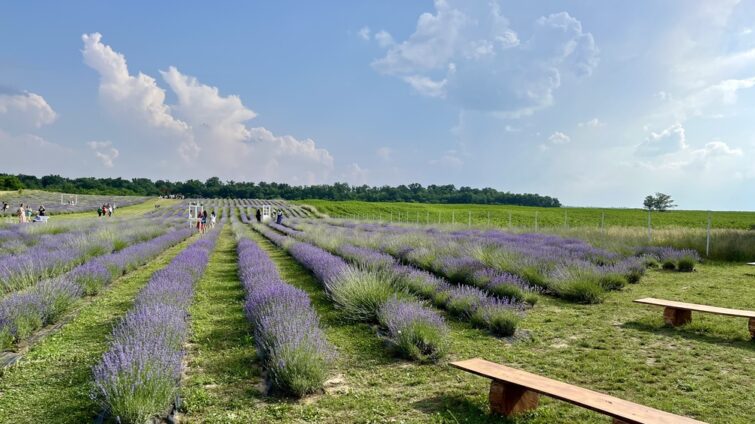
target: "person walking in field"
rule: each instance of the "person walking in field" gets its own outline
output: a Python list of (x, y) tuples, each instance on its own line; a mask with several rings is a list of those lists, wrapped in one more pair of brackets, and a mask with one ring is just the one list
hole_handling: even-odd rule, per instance
[(208, 215), (206, 211), (207, 210), (203, 211), (201, 219), (201, 233), (204, 234), (206, 230), (206, 226), (208, 218)]
[(22, 224), (26, 222), (26, 212), (23, 203), (21, 203), (18, 210), (17, 211), (17, 215), (19, 220), (19, 224)]
[(257, 209), (256, 212), (255, 216), (258, 223), (261, 223), (261, 218), (262, 218), (260, 209)]
[(283, 216), (282, 211), (279, 210), (277, 213), (276, 222), (279, 226), (282, 222)]
[(210, 218), (210, 228), (213, 229), (215, 225), (216, 221), (216, 214), (214, 210), (212, 211)]
[(9, 209), (9, 206), (7, 202), (3, 201), (2, 210), (3, 217), (5, 217), (6, 214), (8, 209)]

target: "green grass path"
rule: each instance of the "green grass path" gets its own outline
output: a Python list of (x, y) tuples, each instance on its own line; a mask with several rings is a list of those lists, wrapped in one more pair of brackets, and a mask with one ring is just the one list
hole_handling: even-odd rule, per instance
[(136, 294), (146, 284), (153, 273), (168, 264), (170, 260), (192, 241), (193, 237), (165, 251), (153, 261), (117, 280), (109, 288), (80, 310), (78, 316), (57, 332), (34, 346), (18, 364), (3, 371), (0, 377), (0, 423), (81, 423), (92, 422), (100, 408), (88, 397), (92, 386), (91, 367), (96, 364), (108, 347), (109, 335), (120, 317), (132, 307)]
[(235, 417), (259, 397), (262, 379), (259, 368), (256, 364), (256, 353), (243, 310), (244, 292), (237, 275), (238, 270), (236, 244), (230, 225), (226, 225), (218, 239), (216, 249), (210, 258), (208, 266), (196, 289), (194, 302), (190, 310), (191, 318), (191, 333), (186, 374), (182, 389), (184, 400), (184, 421), (213, 423), (234, 422)]

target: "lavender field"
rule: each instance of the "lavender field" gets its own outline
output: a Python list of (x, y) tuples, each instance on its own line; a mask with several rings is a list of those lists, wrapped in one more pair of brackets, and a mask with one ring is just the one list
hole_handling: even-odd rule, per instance
[[(281, 202), (252, 199), (202, 199), (204, 208), (218, 217), (201, 232), (187, 222), (188, 201), (137, 210), (123, 218), (80, 217), (49, 225), (10, 225), (0, 230), (0, 357), (0, 422), (281, 422), (503, 422), (488, 411), (486, 380), (461, 374), (448, 366), (449, 361), (477, 356), (547, 375), (657, 408), (712, 423), (746, 423), (755, 414), (751, 365), (755, 351), (744, 322), (719, 316), (697, 316), (691, 324), (677, 328), (665, 327), (659, 311), (631, 303), (637, 297), (660, 297), (754, 309), (753, 272), (743, 264), (708, 260), (697, 250), (622, 241), (608, 244), (591, 243), (588, 238), (470, 226), (446, 226), (320, 218), (316, 211)], [(513, 419), (516, 423), (605, 422), (604, 416), (545, 398), (537, 412)], [(257, 223), (255, 210), (267, 203), (285, 213), (282, 222)]]

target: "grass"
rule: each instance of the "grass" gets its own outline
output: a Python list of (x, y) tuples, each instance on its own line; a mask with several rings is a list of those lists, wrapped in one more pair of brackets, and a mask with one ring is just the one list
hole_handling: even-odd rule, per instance
[[(505, 205), (451, 204), (436, 204), (392, 202), (332, 201), (312, 199), (294, 202), (300, 204), (306, 204), (316, 207), (318, 211), (334, 217), (349, 218), (393, 220), (414, 223), (449, 223), (466, 224), (471, 220), (472, 225), (491, 225), (499, 227), (509, 227), (509, 213), (512, 227), (534, 229), (536, 213), (538, 228), (557, 227), (600, 227), (602, 215), (605, 227), (647, 227), (648, 213), (642, 209), (565, 207), (559, 208), (548, 208)], [(708, 211), (672, 210), (662, 213), (652, 212), (652, 228), (680, 227), (705, 229), (707, 224)], [(712, 228), (723, 229), (750, 229), (755, 227), (755, 212), (713, 211), (712, 216)]]
[(101, 409), (89, 397), (92, 381), (91, 369), (100, 359), (108, 347), (108, 340), (113, 326), (123, 314), (131, 308), (136, 294), (148, 281), (152, 273), (168, 264), (170, 260), (194, 239), (190, 238), (167, 250), (148, 264), (113, 282), (110, 287), (78, 311), (78, 315), (58, 332), (44, 339), (30, 350), (16, 365), (1, 371), (0, 380), (0, 422), (27, 423), (47, 422), (64, 423), (92, 422)]
[[(118, 207), (112, 217), (135, 217), (143, 214), (147, 212), (155, 210), (155, 206), (158, 205), (162, 208), (167, 208), (172, 206), (181, 201), (182, 200), (171, 199), (151, 198), (143, 202), (130, 206)], [(94, 208), (90, 211), (64, 214), (54, 216), (50, 218), (51, 222), (54, 220), (92, 218), (98, 218), (96, 212), (96, 208)]]
[(190, 310), (191, 318), (191, 337), (189, 346), (186, 376), (183, 386), (183, 413), (190, 422), (228, 422), (253, 399), (260, 395), (262, 378), (248, 324), (243, 311), (244, 291), (238, 279), (236, 244), (230, 225), (226, 225), (219, 237), (215, 251), (210, 258), (205, 274), (196, 287), (194, 302)]
[[(652, 270), (640, 284), (628, 286), (599, 305), (575, 305), (558, 299), (544, 298), (523, 318), (518, 335), (511, 339), (495, 338), (464, 323), (450, 319), (449, 360), (482, 357), (671, 412), (690, 416), (712, 423), (748, 423), (755, 414), (755, 343), (749, 340), (747, 320), (694, 313), (692, 324), (681, 328), (667, 328), (662, 321), (662, 309), (633, 304), (632, 299), (649, 296), (740, 308), (755, 309), (755, 285), (748, 283), (755, 277), (747, 266), (704, 264), (691, 274)], [(207, 330), (216, 340), (217, 360), (205, 352), (207, 363), (201, 366), (204, 389), (193, 398), (187, 394), (188, 422), (236, 423), (247, 422), (429, 422), (489, 423), (505, 421), (488, 414), (487, 400), (488, 380), (455, 370), (444, 363), (434, 365), (416, 364), (390, 356), (373, 326), (343, 321), (313, 276), (275, 246), (254, 233), (254, 238), (271, 256), (286, 281), (309, 292), (329, 339), (340, 353), (324, 393), (296, 401), (264, 396), (261, 376), (251, 353), (244, 362), (221, 354), (252, 344), (240, 330), (220, 326)], [(606, 417), (544, 397), (538, 410), (509, 422), (524, 423), (581, 422), (605, 423)], [(225, 291), (228, 301), (241, 293), (238, 281), (231, 281), (215, 281), (217, 291)], [(238, 299), (231, 309), (235, 319), (212, 318), (228, 324), (242, 320)], [(227, 378), (238, 378), (235, 389), (224, 390)], [(205, 403), (192, 412), (191, 402), (204, 399)], [(212, 259), (211, 268), (222, 257), (219, 253)], [(220, 374), (209, 371), (213, 367), (224, 368)], [(229, 250), (223, 261), (230, 261), (233, 253)], [(222, 339), (234, 346), (222, 348)]]

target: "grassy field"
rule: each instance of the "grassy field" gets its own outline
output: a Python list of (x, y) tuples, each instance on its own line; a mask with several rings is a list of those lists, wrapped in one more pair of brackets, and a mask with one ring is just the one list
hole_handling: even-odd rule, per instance
[[(635, 227), (647, 227), (648, 212), (640, 209), (592, 208), (547, 208), (501, 205), (432, 204), (388, 202), (335, 201), (317, 200), (302, 200), (294, 203), (313, 205), (319, 211), (333, 217), (388, 220), (421, 223), (455, 223), (466, 224), (471, 221), (472, 225), (491, 225), (499, 227), (508, 227), (510, 222), (513, 227), (534, 229), (536, 217), (538, 227), (600, 227), (602, 218), (604, 226)], [(653, 228), (683, 227), (705, 229), (707, 224), (708, 211), (671, 210), (663, 213), (653, 212), (651, 218)], [(737, 212), (715, 211), (711, 213), (711, 227), (719, 229), (748, 229), (755, 228), (755, 212)]]
[[(701, 265), (695, 273), (683, 274), (651, 270), (642, 283), (613, 294), (603, 305), (576, 305), (545, 297), (525, 317), (519, 335), (510, 340), (495, 338), (466, 324), (449, 319), (451, 345), (448, 360), (481, 357), (587, 387), (650, 406), (714, 423), (748, 423), (755, 412), (755, 344), (749, 340), (746, 320), (695, 314), (693, 324), (676, 329), (663, 326), (661, 309), (631, 303), (634, 298), (652, 296), (752, 309), (755, 305), (755, 274), (746, 266), (713, 264)], [(308, 292), (323, 323), (327, 337), (340, 352), (324, 392), (298, 401), (265, 396), (262, 372), (252, 352), (253, 345), (246, 331), (240, 304), (241, 291), (235, 273), (232, 235), (224, 231), (205, 278), (201, 283), (193, 312), (195, 332), (185, 397), (185, 419), (189, 422), (237, 423), (256, 422), (428, 422), (489, 423), (506, 421), (490, 415), (486, 401), (488, 381), (453, 369), (446, 364), (420, 365), (392, 357), (372, 326), (344, 322), (327, 298), (318, 282), (288, 255), (259, 236), (254, 239), (270, 254), (284, 279)], [(545, 397), (539, 410), (510, 421), (515, 423), (606, 422), (605, 417)]]
[[(416, 423), (606, 423), (606, 417), (544, 397), (538, 410), (508, 421), (490, 414), (487, 404), (488, 380), (450, 368), (448, 361), (479, 357), (614, 395), (638, 403), (712, 423), (750, 423), (755, 413), (755, 341), (750, 340), (745, 319), (693, 313), (693, 323), (675, 329), (663, 325), (662, 309), (631, 303), (639, 297), (655, 297), (755, 310), (755, 268), (714, 262), (698, 265), (696, 273), (679, 273), (651, 269), (641, 282), (614, 293), (601, 305), (578, 305), (545, 296), (526, 314), (515, 337), (503, 340), (449, 317), (449, 355), (442, 363), (421, 365), (394, 357), (372, 325), (344, 321), (314, 277), (283, 251), (254, 232), (251, 237), (270, 255), (284, 280), (308, 292), (329, 340), (339, 352), (323, 392), (297, 400), (265, 395), (264, 373), (259, 364), (249, 326), (243, 314), (243, 290), (237, 275), (236, 241), (229, 226), (225, 226), (190, 309), (191, 332), (182, 387), (181, 422), (198, 423), (336, 422), (349, 423), (407, 422)], [(112, 326), (131, 306), (135, 295), (154, 271), (167, 263), (188, 241), (170, 249), (150, 264), (128, 275), (78, 311), (76, 317), (59, 332), (34, 346), (19, 364), (0, 373), (0, 422), (91, 422), (100, 409), (89, 397), (92, 367), (106, 349)], [(154, 209), (147, 203), (132, 208), (134, 215)]]

